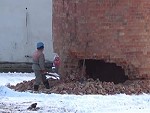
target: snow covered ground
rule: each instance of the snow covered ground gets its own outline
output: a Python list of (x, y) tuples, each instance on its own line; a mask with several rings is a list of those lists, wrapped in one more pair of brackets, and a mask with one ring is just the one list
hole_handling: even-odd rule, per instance
[[(33, 79), (35, 74), (31, 73), (0, 73), (0, 113), (150, 113), (150, 94), (135, 95), (131, 95), (131, 96), (123, 94), (115, 95), (105, 95), (107, 96), (99, 95), (73, 95), (49, 94), (39, 93), (39, 94), (27, 92), (18, 92), (8, 88), (5, 86), (8, 84), (14, 85), (25, 80), (27, 81)], [(39, 107), (39, 111), (31, 111), (26, 109), (33, 103), (37, 103), (37, 107)]]

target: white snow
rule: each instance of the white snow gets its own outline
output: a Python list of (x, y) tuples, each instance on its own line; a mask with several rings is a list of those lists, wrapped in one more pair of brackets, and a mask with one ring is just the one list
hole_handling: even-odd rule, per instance
[[(6, 87), (7, 83), (8, 84), (14, 85), (25, 80), (27, 81), (30, 80), (34, 78), (34, 74), (32, 73), (0, 73), (0, 113), (150, 113), (150, 94), (134, 95), (127, 95), (123, 94), (113, 95), (104, 95), (106, 96), (100, 95), (70, 95), (64, 94), (66, 95), (58, 94), (48, 94), (40, 93), (20, 92), (15, 91)], [(31, 111), (26, 109), (33, 103), (37, 103), (37, 107), (41, 108), (37, 111)]]

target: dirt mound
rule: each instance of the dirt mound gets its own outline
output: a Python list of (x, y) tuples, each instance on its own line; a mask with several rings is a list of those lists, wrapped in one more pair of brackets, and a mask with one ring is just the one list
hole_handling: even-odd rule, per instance
[[(135, 94), (150, 93), (150, 80), (137, 80), (131, 81), (129, 80), (122, 84), (115, 84), (112, 82), (102, 82), (98, 80), (89, 79), (84, 81), (77, 81), (65, 82), (61, 80), (55, 80), (49, 79), (49, 83), (51, 87), (50, 89), (45, 89), (44, 85), (42, 83), (40, 86), (39, 91), (41, 92), (51, 94), (49, 93), (66, 94), (75, 94), (79, 95), (86, 94), (100, 94), (104, 95), (109, 94), (119, 94), (124, 93), (129, 95), (130, 94)], [(34, 80), (30, 80), (32, 81), (24, 81), (20, 83), (19, 83), (15, 86), (8, 86), (11, 88), (16, 90), (17, 91), (24, 91), (33, 90), (33, 86)]]

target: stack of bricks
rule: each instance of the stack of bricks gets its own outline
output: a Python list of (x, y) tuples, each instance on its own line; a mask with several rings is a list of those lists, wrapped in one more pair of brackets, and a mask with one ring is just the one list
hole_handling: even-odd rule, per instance
[(131, 79), (150, 79), (150, 15), (150, 2), (147, 0), (53, 0), (53, 31), (54, 45), (54, 49), (60, 56), (62, 60), (61, 68), (61, 72), (63, 76), (70, 76), (73, 70), (77, 69), (79, 59), (88, 59), (105, 60), (106, 62), (110, 62), (115, 63), (120, 66), (124, 69), (127, 76)]

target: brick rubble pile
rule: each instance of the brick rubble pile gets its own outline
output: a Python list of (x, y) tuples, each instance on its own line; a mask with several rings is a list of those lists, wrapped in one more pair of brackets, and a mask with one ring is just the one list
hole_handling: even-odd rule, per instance
[[(77, 81), (67, 82), (56, 80), (50, 80), (49, 78), (49, 82), (51, 86), (51, 88), (49, 89), (45, 89), (44, 85), (41, 84), (39, 90), (41, 92), (49, 94), (51, 93), (64, 94), (74, 94), (78, 95), (93, 94), (98, 94), (105, 95), (110, 94), (108, 95), (119, 94), (126, 94), (130, 95), (131, 94), (135, 94), (150, 93), (150, 80), (136, 80), (130, 81), (132, 80), (127, 80), (126, 82), (118, 84), (114, 84), (113, 82), (102, 82), (98, 80), (89, 79), (85, 81)], [(17, 91), (22, 91), (20, 92), (27, 91), (31, 91), (33, 90), (33, 86), (34, 80), (30, 80), (32, 81), (24, 81), (20, 83), (16, 84), (16, 86), (8, 86), (11, 88)]]

